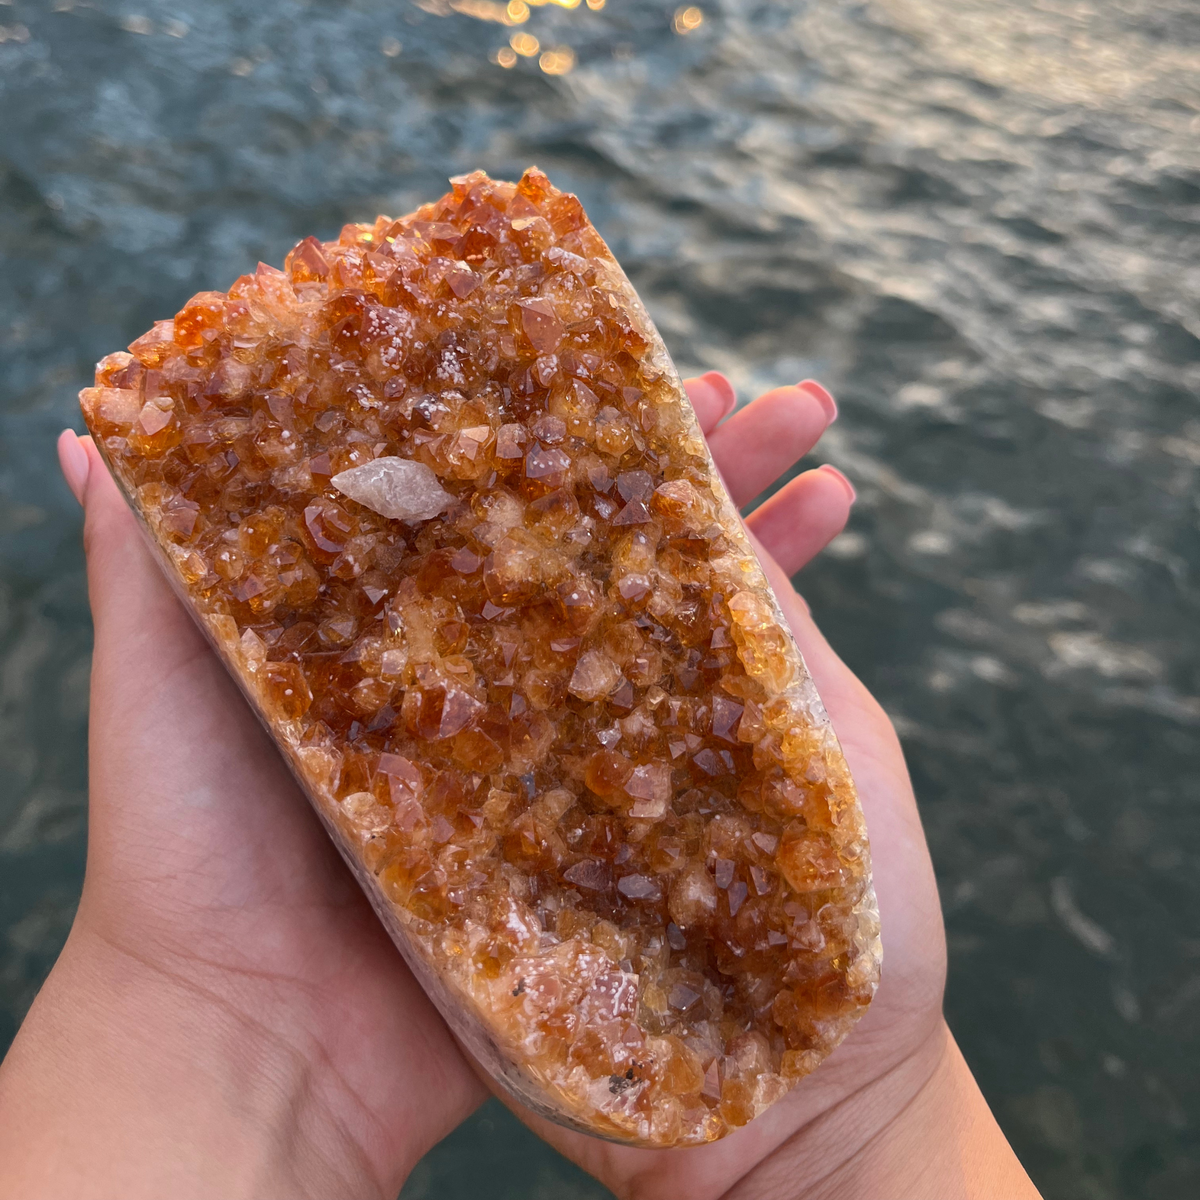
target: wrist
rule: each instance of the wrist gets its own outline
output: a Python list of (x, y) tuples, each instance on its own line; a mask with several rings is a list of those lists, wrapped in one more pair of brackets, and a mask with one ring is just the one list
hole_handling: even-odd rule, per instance
[(725, 1200), (745, 1200), (762, 1194), (785, 1195), (796, 1200), (877, 1200), (881, 1197), (921, 1197), (926, 1200), (1038, 1200), (1039, 1195), (998, 1126), (944, 1020), (940, 1020), (930, 1034), (906, 1059), (803, 1127), (730, 1192)]
[(78, 924), (0, 1069), (0, 1197), (107, 1193), (124, 1197), (281, 1195), (333, 1197), (395, 1194), (394, 1180), (372, 1178), (369, 1156), (349, 1132), (309, 1057), (243, 1003), (203, 984), (203, 972), (174, 972), (107, 944)]

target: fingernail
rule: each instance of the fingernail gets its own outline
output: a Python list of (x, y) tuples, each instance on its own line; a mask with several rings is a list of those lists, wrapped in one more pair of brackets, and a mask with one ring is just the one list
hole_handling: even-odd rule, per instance
[(822, 464), (819, 470), (826, 472), (836, 478), (844, 488), (848, 495), (851, 505), (855, 502), (857, 497), (855, 489), (846, 476), (839, 470), (831, 464)]
[(838, 417), (838, 407), (832, 395), (821, 385), (813, 380), (803, 380), (797, 386), (806, 391), (817, 399), (826, 413), (827, 423), (832, 423)]
[(58, 440), (57, 447), (61, 471), (68, 486), (78, 502), (83, 505), (89, 469), (89, 461), (87, 453), (74, 432), (68, 429), (63, 431)]
[(736, 405), (736, 392), (730, 380), (722, 373), (718, 371), (710, 371), (700, 377), (706, 381), (721, 395), (727, 410), (732, 410)]

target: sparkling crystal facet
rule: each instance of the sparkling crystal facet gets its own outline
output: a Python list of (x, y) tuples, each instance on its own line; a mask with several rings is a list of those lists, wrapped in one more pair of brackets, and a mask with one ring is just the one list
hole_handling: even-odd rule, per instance
[(336, 243), (300, 242), (281, 271), (263, 264), (223, 293), (204, 293), (97, 368), (96, 385), (80, 396), (88, 424), (181, 593), (264, 718), (406, 957), (462, 1040), (513, 1094), (552, 1118), (620, 1140), (660, 1146), (707, 1142), (752, 1119), (830, 1052), (871, 1000), (879, 974), (879, 935), (864, 823), (842, 754), (654, 327), (580, 205), (533, 168), (515, 185), (467, 175), (442, 199), (403, 219), (347, 226)]

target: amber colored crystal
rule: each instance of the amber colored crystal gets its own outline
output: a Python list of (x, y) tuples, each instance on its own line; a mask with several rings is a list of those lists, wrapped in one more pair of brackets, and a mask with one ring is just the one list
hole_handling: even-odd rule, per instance
[(512, 1093), (551, 1118), (617, 1140), (659, 1147), (712, 1141), (754, 1117), (829, 1054), (869, 1003), (879, 977), (880, 941), (864, 823), (844, 758), (655, 328), (578, 201), (533, 168), (515, 185), (473, 174), (409, 217), (346, 227), (336, 242), (302, 241), (280, 271), (263, 264), (224, 293), (206, 292), (100, 366), (81, 400), (88, 424), (179, 590), (260, 713), (408, 960), (463, 1042)]

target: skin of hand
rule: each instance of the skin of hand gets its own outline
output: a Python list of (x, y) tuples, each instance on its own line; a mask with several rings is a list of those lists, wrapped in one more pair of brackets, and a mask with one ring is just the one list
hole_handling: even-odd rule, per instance
[[(417, 1159), (480, 1104), (487, 1091), (405, 966), (243, 699), (161, 577), (94, 446), (68, 432), (58, 446), (65, 476), (85, 509), (85, 543), (96, 636), (91, 689), (89, 843), (84, 892), (68, 942), (0, 1069), (0, 1197), (71, 1196), (394, 1196)], [(884, 980), (869, 1012), (828, 1062), (750, 1126), (711, 1146), (679, 1151), (632, 1150), (572, 1133), (516, 1110), (541, 1136), (630, 1200), (863, 1196), (1036, 1196), (973, 1082), (941, 1018), (946, 948), (933, 872), (899, 744), (883, 710), (829, 648), (788, 579), (843, 528), (855, 493), (840, 472), (825, 466), (796, 476), (746, 520), (846, 752), (868, 820), (884, 934)], [(811, 449), (838, 410), (828, 392), (811, 381), (769, 392), (730, 418), (735, 393), (725, 378), (713, 372), (686, 385), (735, 502), (752, 500)]]

